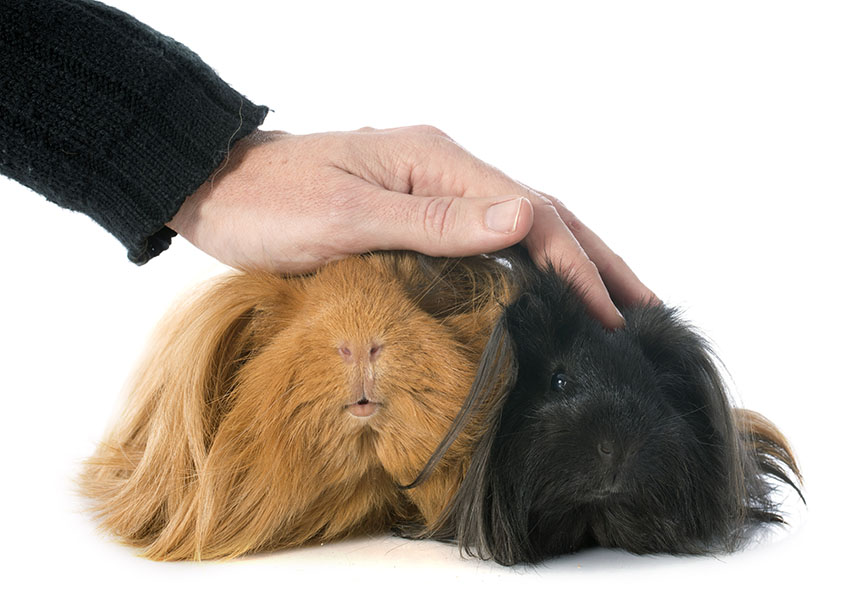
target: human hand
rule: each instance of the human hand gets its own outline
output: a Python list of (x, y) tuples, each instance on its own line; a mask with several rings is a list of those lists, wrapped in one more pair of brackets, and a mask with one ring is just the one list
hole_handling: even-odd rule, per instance
[(611, 297), (624, 304), (656, 299), (619, 257), (557, 200), (517, 182), (473, 156), (440, 131), (428, 125), (381, 130), (372, 129), (304, 135), (257, 131), (237, 143), (220, 169), (186, 201), (168, 226), (204, 251), (230, 266), (294, 273), (312, 270), (328, 261), (372, 250), (412, 249), (433, 256), (465, 256), (498, 250), (522, 241), (538, 265), (548, 260), (582, 287), (589, 310), (611, 329), (624, 323)]

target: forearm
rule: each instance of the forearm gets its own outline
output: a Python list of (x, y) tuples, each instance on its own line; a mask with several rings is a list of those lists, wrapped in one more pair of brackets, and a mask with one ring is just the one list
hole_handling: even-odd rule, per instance
[(86, 213), (113, 234), (127, 247), (129, 258), (140, 265), (166, 248), (174, 232), (163, 226), (176, 214), (184, 199), (195, 191), (222, 162), (233, 143), (255, 129), (263, 121), (268, 109), (255, 105), (225, 84), (200, 58), (182, 45), (113, 8), (85, 0), (18, 0), (0, 3), (0, 171), (64, 207)]

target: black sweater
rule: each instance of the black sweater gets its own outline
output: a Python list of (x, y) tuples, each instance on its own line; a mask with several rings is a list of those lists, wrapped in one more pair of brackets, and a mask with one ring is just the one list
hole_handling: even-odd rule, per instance
[(232, 144), (261, 125), (269, 109), (253, 104), (222, 81), (199, 57), (182, 45), (113, 8), (88, 0), (0, 0), (0, 171), (61, 206), (87, 214), (124, 243), (131, 261), (141, 265), (167, 248), (174, 233), (163, 225), (176, 214), (184, 199), (195, 191), (222, 162)]

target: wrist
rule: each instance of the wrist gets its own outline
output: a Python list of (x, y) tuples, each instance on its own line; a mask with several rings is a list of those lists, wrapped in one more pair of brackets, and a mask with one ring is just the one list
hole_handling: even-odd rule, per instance
[(256, 130), (250, 134), (235, 142), (231, 147), (223, 161), (213, 172), (194, 192), (187, 196), (175, 216), (164, 225), (172, 230), (185, 237), (189, 234), (197, 222), (201, 205), (210, 197), (213, 192), (230, 185), (228, 181), (230, 176), (241, 167), (254, 147), (266, 142), (272, 132)]

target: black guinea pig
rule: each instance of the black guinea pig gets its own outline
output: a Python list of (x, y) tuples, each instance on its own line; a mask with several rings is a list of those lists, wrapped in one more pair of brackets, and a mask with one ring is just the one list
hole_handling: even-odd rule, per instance
[[(436, 524), (421, 535), (458, 543), (463, 551), (507, 565), (536, 562), (591, 546), (619, 547), (634, 553), (700, 554), (735, 550), (760, 524), (784, 522), (772, 494), (778, 483), (787, 483), (799, 494), (800, 474), (787, 441), (774, 425), (756, 412), (733, 408), (708, 344), (673, 309), (660, 305), (624, 309), (626, 328), (610, 332), (589, 315), (576, 290), (551, 269), (537, 272), (528, 260), (512, 260), (523, 286), (494, 329), (474, 387), (456, 423), (431, 461), (436, 461), (485, 397), (503, 396), (490, 417), (490, 429), (477, 446), (461, 487)], [(414, 485), (428, 477), (428, 465)]]

